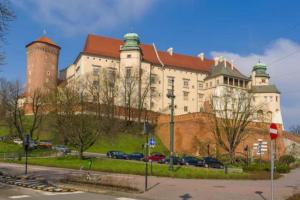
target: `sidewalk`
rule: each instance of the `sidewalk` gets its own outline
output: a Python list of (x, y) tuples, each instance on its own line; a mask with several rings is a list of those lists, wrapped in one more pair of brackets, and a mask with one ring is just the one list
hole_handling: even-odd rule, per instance
[[(233, 200), (270, 200), (270, 181), (262, 180), (254, 181), (256, 180), (224, 180), (182, 179), (155, 177), (149, 177), (149, 186), (150, 190), (141, 194), (132, 194), (132, 197), (159, 200), (226, 200), (224, 199)], [(281, 178), (275, 181), (275, 200), (284, 200), (289, 196), (296, 192), (300, 192), (300, 168), (298, 168)], [(56, 181), (71, 173), (74, 174), (79, 173), (77, 174), (83, 173), (79, 170), (75, 170), (49, 167), (35, 166), (29, 166), (29, 172), (39, 176), (48, 177), (51, 181)], [(11, 173), (22, 173), (24, 169), (23, 165), (16, 164), (0, 163), (0, 170), (5, 170)], [(136, 182), (133, 184), (142, 189), (144, 186), (144, 176), (121, 174), (116, 174), (116, 176), (125, 176), (131, 178)], [(93, 172), (93, 174), (107, 174), (109, 173)]]

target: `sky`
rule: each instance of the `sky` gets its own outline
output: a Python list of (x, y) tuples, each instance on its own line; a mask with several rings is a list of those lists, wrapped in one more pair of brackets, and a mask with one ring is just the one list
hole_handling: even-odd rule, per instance
[(2, 49), (6, 54), (5, 64), (0, 67), (2, 76), (12, 80), (20, 80), (23, 84), (26, 79), (26, 64), (25, 45), (45, 34), (62, 48), (59, 60), (59, 69), (64, 68), (73, 62), (83, 47), (87, 34), (92, 33), (121, 39), (126, 32), (134, 32), (138, 33), (143, 43), (155, 43), (158, 49), (163, 50), (172, 47), (176, 53), (195, 55), (204, 52), (207, 58), (223, 55), (227, 60), (232, 60), (237, 68), (246, 75), (250, 75), (253, 65), (259, 60), (267, 64), (272, 83), (276, 84), (281, 92), (281, 106), (286, 130), (293, 125), (300, 124), (300, 14), (299, 10), (300, 1), (296, 0), (285, 1), (281, 0), (157, 0), (31, 0), (10, 0), (11, 5), (17, 16), (16, 20), (11, 23), (6, 38), (6, 43)]

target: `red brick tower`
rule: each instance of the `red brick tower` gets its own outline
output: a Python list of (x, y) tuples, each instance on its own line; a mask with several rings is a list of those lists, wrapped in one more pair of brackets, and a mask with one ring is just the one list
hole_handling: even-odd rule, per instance
[(27, 65), (27, 72), (26, 91), (26, 95), (32, 94), (35, 90), (39, 88), (43, 91), (49, 91), (57, 86), (58, 72), (58, 62), (60, 47), (48, 38), (44, 36), (26, 45)]

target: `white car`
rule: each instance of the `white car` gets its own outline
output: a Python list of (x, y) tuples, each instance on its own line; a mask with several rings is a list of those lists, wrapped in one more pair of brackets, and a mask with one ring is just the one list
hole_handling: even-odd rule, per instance
[(21, 139), (17, 138), (13, 140), (13, 142), (19, 145), (22, 145), (23, 143), (23, 141)]

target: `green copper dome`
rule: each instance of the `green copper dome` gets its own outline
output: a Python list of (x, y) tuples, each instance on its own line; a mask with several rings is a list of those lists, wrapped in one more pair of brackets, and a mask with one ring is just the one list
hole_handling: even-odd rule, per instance
[(253, 71), (257, 72), (256, 73), (256, 76), (264, 76), (268, 77), (269, 75), (266, 73), (267, 67), (263, 62), (262, 64), (259, 60), (258, 63), (253, 66)]
[(124, 44), (121, 48), (121, 50), (139, 50), (140, 39), (139, 38), (138, 34), (134, 33), (128, 33), (124, 35)]

